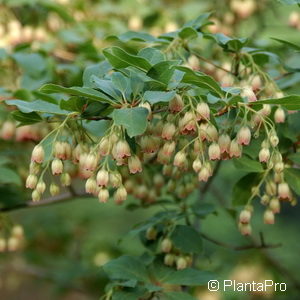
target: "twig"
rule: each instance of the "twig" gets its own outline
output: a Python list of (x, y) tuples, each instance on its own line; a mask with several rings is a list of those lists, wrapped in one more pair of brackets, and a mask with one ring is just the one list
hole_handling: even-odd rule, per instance
[(260, 244), (253, 242), (253, 244), (246, 245), (240, 246), (236, 246), (219, 241), (212, 238), (203, 233), (200, 233), (203, 238), (217, 245), (227, 248), (237, 251), (253, 249), (258, 249), (273, 248), (277, 248), (282, 246), (282, 244), (281, 243), (273, 244), (266, 244), (263, 242)]
[(68, 192), (59, 195), (46, 198), (42, 200), (36, 202), (32, 201), (24, 202), (25, 203), (20, 203), (14, 206), (10, 206), (2, 208), (0, 208), (0, 212), (6, 212), (13, 211), (21, 209), (38, 207), (50, 205), (60, 203), (74, 199), (76, 197), (90, 197), (85, 191), (75, 192), (74, 190), (74, 193)]

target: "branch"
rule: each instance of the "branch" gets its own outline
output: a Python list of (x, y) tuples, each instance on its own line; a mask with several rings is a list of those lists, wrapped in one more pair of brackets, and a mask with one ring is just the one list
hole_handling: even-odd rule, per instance
[(54, 196), (48, 197), (42, 200), (36, 202), (32, 201), (25, 202), (23, 203), (19, 203), (14, 206), (10, 206), (2, 208), (0, 208), (0, 213), (2, 212), (6, 212), (13, 211), (26, 208), (33, 208), (37, 207), (50, 205), (65, 202), (73, 199), (76, 197), (90, 197), (92, 196), (88, 194), (87, 195), (85, 191), (81, 191), (77, 192), (73, 190), (73, 192), (68, 192)]
[(253, 241), (253, 243), (248, 245), (239, 246), (235, 246), (230, 244), (225, 243), (221, 241), (215, 240), (215, 239), (210, 237), (203, 233), (200, 233), (203, 238), (217, 245), (227, 248), (237, 251), (253, 249), (257, 249), (276, 248), (281, 247), (282, 245), (281, 243), (273, 244), (267, 244), (262, 240), (263, 241), (259, 244)]

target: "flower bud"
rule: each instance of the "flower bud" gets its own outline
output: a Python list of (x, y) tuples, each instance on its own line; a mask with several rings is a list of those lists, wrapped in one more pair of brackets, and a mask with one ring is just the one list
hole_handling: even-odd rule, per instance
[(98, 194), (98, 196), (99, 202), (104, 203), (106, 203), (108, 201), (109, 197), (109, 191), (105, 188), (101, 188)]
[(85, 189), (86, 193), (91, 194), (95, 194), (97, 191), (97, 184), (95, 179), (94, 178), (91, 178), (87, 179), (87, 180), (85, 184)]
[(12, 232), (11, 230), (12, 236), (13, 236), (20, 239), (21, 238), (23, 238), (24, 234), (24, 232), (23, 227), (19, 225), (15, 225), (14, 227), (13, 225)]
[(32, 201), (37, 202), (35, 201), (39, 201), (41, 197), (40, 193), (36, 190), (33, 190), (32, 195)]
[(296, 11), (292, 11), (289, 16), (289, 20), (288, 22), (290, 27), (297, 28), (299, 28), (300, 20), (300, 16), (298, 12)]
[(197, 159), (193, 161), (193, 165), (192, 166), (194, 171), (197, 173), (201, 170), (202, 166), (201, 160), (198, 158)]
[(278, 162), (276, 163), (275, 163), (274, 167), (274, 171), (277, 173), (281, 173), (284, 169), (284, 163), (282, 162)]
[(49, 190), (50, 190), (50, 194), (53, 196), (58, 195), (60, 191), (60, 190), (59, 186), (54, 183), (51, 183)]
[(5, 251), (6, 249), (7, 244), (5, 239), (4, 238), (0, 238), (0, 253)]
[(275, 133), (271, 133), (269, 137), (270, 144), (274, 147), (275, 147), (277, 146), (279, 142), (279, 138), (278, 137)]
[(238, 226), (239, 230), (242, 235), (248, 236), (252, 234), (252, 228), (250, 224), (249, 223), (247, 224), (239, 223)]
[(177, 152), (174, 158), (174, 163), (173, 161), (174, 166), (181, 167), (183, 167), (185, 165), (186, 159), (187, 161), (186, 155), (184, 151), (180, 151), (178, 152)]
[(90, 153), (85, 157), (84, 164), (84, 169), (89, 171), (93, 171), (92, 172), (96, 169), (98, 161), (98, 160), (95, 154)]
[(219, 136), (218, 142), (220, 149), (221, 153), (225, 153), (223, 152), (229, 153), (231, 140), (229, 135), (227, 134), (223, 134)]
[(265, 210), (263, 217), (263, 219), (265, 224), (274, 224), (275, 222), (275, 216), (273, 212), (270, 209), (266, 209), (268, 210)]
[(63, 173), (60, 178), (60, 183), (61, 181), (62, 186), (67, 187), (65, 186), (70, 186), (71, 184), (71, 177), (69, 173)]
[(107, 170), (103, 169), (99, 170), (96, 177), (96, 181), (98, 186), (107, 186), (109, 182), (109, 174)]
[(285, 114), (284, 110), (280, 107), (278, 107), (275, 112), (274, 117), (275, 122), (278, 123), (284, 123), (285, 121)]
[(160, 145), (160, 141), (159, 138), (152, 136), (147, 135), (141, 137), (141, 143), (140, 141), (141, 148), (144, 153), (154, 153), (158, 151)]
[(214, 126), (210, 124), (209, 124), (206, 129), (206, 136), (207, 140), (212, 141), (218, 141), (218, 132), (215, 126)]
[(173, 266), (173, 265), (175, 261), (175, 256), (172, 254), (169, 253), (165, 255), (164, 258), (164, 264), (168, 266)]
[(213, 174), (211, 174), (210, 165), (204, 164), (204, 165), (200, 171), (198, 175), (198, 180), (200, 181), (207, 182), (209, 177)]
[(172, 247), (172, 241), (168, 238), (164, 238), (161, 243), (161, 251), (165, 253), (169, 253), (171, 251)]
[(180, 256), (176, 261), (176, 266), (177, 270), (181, 270), (187, 268), (188, 264), (187, 265), (187, 261), (185, 257)]
[(198, 103), (196, 108), (197, 114), (197, 120), (202, 120), (200, 119), (209, 120), (210, 118), (210, 109), (207, 103), (203, 102), (199, 103)]
[(279, 198), (283, 199), (287, 199), (291, 200), (292, 198), (291, 192), (289, 186), (286, 182), (283, 182), (278, 184), (278, 194)]
[(250, 127), (244, 126), (238, 131), (237, 136), (237, 143), (241, 145), (249, 145), (251, 138), (251, 132), (249, 128)]
[(109, 174), (109, 183), (110, 183), (112, 187), (119, 187), (122, 183), (122, 178), (120, 173), (116, 172), (113, 172)]
[(176, 131), (175, 125), (172, 123), (166, 123), (163, 128), (162, 131), (161, 137), (164, 139), (169, 140), (171, 140), (173, 137)]
[(174, 153), (176, 145), (174, 141), (170, 142), (166, 142), (163, 146), (162, 149), (163, 154), (167, 156), (171, 156)]
[(8, 251), (16, 251), (18, 249), (19, 245), (20, 244), (18, 239), (15, 237), (10, 237), (7, 241), (7, 247)]
[(142, 170), (142, 165), (140, 159), (139, 160), (138, 156), (134, 155), (135, 156), (131, 156), (128, 160), (128, 168), (130, 173), (133, 174), (140, 173)]
[(124, 186), (120, 186), (116, 191), (114, 195), (114, 199), (117, 204), (121, 204), (122, 203), (126, 200), (127, 196), (127, 191)]
[(248, 102), (253, 102), (257, 101), (257, 98), (255, 94), (252, 89), (253, 88), (248, 87), (246, 88), (244, 88), (241, 93), (241, 96), (247, 98), (248, 100)]
[(144, 185), (139, 185), (134, 191), (134, 196), (140, 199), (145, 199), (147, 197), (148, 193), (148, 188)]
[(270, 152), (269, 148), (261, 148), (260, 152), (259, 153), (259, 161), (262, 162), (268, 162), (268, 161), (270, 157)]
[(54, 175), (60, 175), (63, 171), (63, 164), (61, 160), (59, 159), (54, 159), (51, 164), (51, 168), (53, 176)]
[(121, 159), (132, 156), (131, 155), (131, 153), (129, 145), (126, 140), (119, 140), (115, 146), (114, 153), (114, 158), (117, 159)]
[(105, 156), (109, 154), (110, 146), (110, 142), (108, 137), (105, 137), (101, 139), (99, 146), (99, 152), (101, 156)]
[(2, 126), (1, 130), (0, 135), (3, 140), (8, 140), (12, 139), (15, 133), (16, 129), (16, 124), (14, 122), (10, 121), (5, 121), (2, 125)]
[(31, 162), (29, 168), (30, 175), (31, 174), (37, 175), (38, 174), (40, 170), (40, 166), (39, 164), (35, 162)]
[(263, 104), (263, 108), (259, 111), (262, 115), (266, 116), (270, 115), (271, 111), (271, 106), (268, 104)]
[(56, 141), (54, 145), (54, 156), (59, 159), (64, 160), (65, 158), (65, 152), (64, 143), (60, 141)]
[(251, 216), (251, 212), (247, 209), (245, 209), (241, 211), (239, 218), (239, 222), (243, 224), (248, 224), (250, 222)]
[(230, 146), (229, 155), (232, 159), (232, 157), (237, 157), (237, 158), (241, 157), (242, 153), (242, 149), (241, 145), (237, 143), (236, 139), (235, 139), (231, 141)]
[(44, 193), (46, 189), (46, 185), (44, 181), (42, 180), (41, 180), (37, 183), (36, 188), (36, 190), (41, 194), (43, 194)]
[(264, 194), (261, 199), (261, 204), (264, 205), (268, 205), (270, 201), (270, 197), (266, 194)]
[(149, 240), (155, 240), (157, 236), (157, 230), (153, 227), (151, 227), (147, 229), (146, 234), (146, 239)]
[(183, 101), (180, 95), (176, 95), (171, 101), (170, 99), (169, 105), (169, 109), (171, 113), (177, 113), (181, 111), (183, 109), (184, 105)]
[(269, 207), (274, 214), (277, 213), (281, 212), (280, 211), (280, 202), (278, 198), (275, 197), (271, 199), (269, 205)]
[(215, 142), (213, 143), (209, 146), (208, 151), (209, 159), (212, 160), (219, 160), (220, 158), (221, 153), (220, 148), (218, 143)]
[(45, 155), (43, 147), (40, 145), (36, 145), (33, 150), (32, 153), (31, 157), (31, 161), (37, 163), (42, 163), (44, 161), (44, 157)]
[(276, 184), (272, 181), (267, 181), (266, 184), (266, 188), (265, 186), (267, 194), (273, 196), (276, 194)]
[(154, 186), (159, 189), (162, 188), (163, 184), (164, 186), (164, 177), (159, 173), (158, 173), (154, 175), (153, 180)]
[(26, 182), (26, 188), (33, 189), (36, 187), (38, 179), (36, 175), (31, 174), (27, 177)]

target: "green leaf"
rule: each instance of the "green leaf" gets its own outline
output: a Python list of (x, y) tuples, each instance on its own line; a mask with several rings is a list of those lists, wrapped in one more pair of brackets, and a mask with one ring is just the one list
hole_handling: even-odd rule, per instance
[(85, 68), (84, 72), (83, 73), (83, 86), (86, 87), (93, 87), (93, 83), (91, 81), (91, 76), (93, 75), (100, 78), (100, 77), (104, 77), (112, 68), (112, 67), (107, 60), (106, 62), (106, 60), (99, 63), (91, 65)]
[(69, 112), (65, 110), (60, 109), (58, 105), (51, 103), (39, 100), (32, 101), (30, 102), (19, 100), (8, 100), (7, 99), (6, 104), (10, 105), (14, 105), (17, 106), (20, 111), (24, 113), (38, 112), (54, 114), (63, 115), (67, 115)]
[(129, 79), (122, 74), (123, 73), (118, 72), (114, 72), (112, 75), (112, 84), (119, 90), (124, 94), (129, 87)]
[(13, 111), (11, 114), (15, 120), (16, 120), (22, 124), (20, 125), (28, 125), (36, 123), (41, 121), (42, 119), (36, 112), (26, 113), (24, 113), (20, 111)]
[(164, 292), (164, 298), (162, 299), (169, 300), (195, 300), (197, 299), (192, 296), (186, 293), (182, 292)]
[(102, 90), (105, 93), (115, 99), (118, 100), (122, 99), (122, 96), (120, 92), (116, 89), (111, 80), (107, 80), (101, 79), (97, 77), (94, 75), (92, 75), (90, 79), (91, 83), (92, 83), (92, 87)]
[(107, 37), (108, 40), (114, 40), (116, 39), (121, 41), (125, 43), (129, 41), (134, 41), (147, 42), (153, 42), (157, 40), (156, 38), (151, 35), (147, 33), (131, 31), (127, 31), (129, 32), (126, 32), (117, 36), (113, 35)]
[[(300, 46), (295, 44), (288, 41), (287, 41), (280, 39), (276, 38), (272, 38), (272, 39), (281, 43), (287, 45), (292, 48), (296, 50), (300, 51)], [(300, 2), (300, 0), (299, 0), (299, 4)]]
[(261, 174), (254, 173), (250, 173), (240, 179), (234, 186), (233, 189), (232, 198), (232, 202), (233, 206), (238, 206), (245, 205), (251, 196), (252, 194), (252, 188), (257, 185), (261, 177)]
[(300, 110), (300, 96), (298, 95), (291, 95), (281, 98), (271, 99), (261, 100), (254, 102), (253, 102), (250, 104), (254, 106), (264, 104), (269, 104), (280, 105), (290, 110)]
[(284, 171), (284, 176), (286, 181), (292, 189), (297, 195), (300, 195), (300, 169), (290, 168), (286, 168)]
[(202, 73), (193, 71), (189, 68), (185, 67), (177, 66), (175, 68), (185, 73), (184, 78), (183, 76), (182, 82), (192, 84), (201, 88), (203, 88), (213, 92), (222, 97), (224, 93), (218, 83), (211, 77)]
[(60, 108), (64, 110), (67, 110), (73, 112), (82, 112), (83, 106), (84, 106), (86, 102), (84, 99), (77, 97), (71, 97), (67, 100), (61, 100), (60, 103)]
[(156, 64), (148, 71), (147, 75), (152, 78), (166, 85), (169, 83), (173, 75), (175, 70), (174, 67), (178, 62), (179, 61), (164, 61)]
[(300, 0), (277, 0), (283, 4), (291, 5), (300, 4)]
[(167, 92), (155, 91), (146, 91), (143, 98), (145, 99), (143, 100), (150, 102), (148, 103), (154, 104), (164, 102), (168, 102), (175, 97), (176, 92), (174, 91)]
[(225, 51), (232, 52), (237, 52), (239, 51), (247, 44), (248, 40), (247, 38), (231, 38), (221, 33), (216, 33), (218, 34), (207, 34), (205, 35), (206, 37), (214, 39)]
[(169, 90), (177, 88), (178, 86), (181, 82), (185, 74), (185, 73), (176, 69), (175, 69), (168, 83), (167, 89)]
[(177, 225), (174, 230), (171, 236), (171, 239), (175, 247), (184, 252), (189, 253), (201, 253), (203, 249), (202, 244), (202, 239), (200, 234), (196, 230), (189, 226), (181, 225)]
[(148, 48), (144, 48), (139, 51), (138, 56), (143, 57), (148, 60), (152, 65), (156, 64), (165, 60), (165, 57), (163, 53), (157, 49), (149, 47)]
[(141, 260), (135, 257), (129, 256), (122, 256), (118, 258), (110, 261), (103, 266), (104, 271), (107, 273), (110, 279), (127, 280), (136, 280), (140, 282), (149, 282), (148, 275), (145, 265), (141, 262)]
[(85, 97), (90, 99), (108, 103), (113, 104), (113, 100), (104, 94), (98, 91), (91, 88), (83, 87), (76, 87), (66, 88), (58, 85), (52, 84), (46, 84), (40, 88), (40, 92), (41, 91), (45, 93), (63, 93), (72, 95)]
[(112, 115), (113, 120), (114, 120), (116, 125), (121, 125), (125, 127), (130, 138), (131, 137), (139, 135), (140, 135), (146, 131), (147, 125), (148, 110), (146, 108), (140, 107), (136, 107), (132, 108), (115, 109)]
[(22, 184), (20, 176), (13, 170), (7, 167), (1, 166), (0, 169), (0, 183), (3, 184), (15, 184), (20, 186)]
[(83, 126), (86, 129), (95, 136), (100, 137), (104, 136), (106, 132), (109, 127), (111, 121), (107, 120), (100, 120), (98, 121), (84, 121)]
[(177, 271), (171, 271), (163, 278), (162, 282), (170, 284), (180, 285), (191, 286), (198, 286), (207, 284), (208, 280), (214, 279), (214, 275), (212, 273), (205, 271), (201, 271), (196, 269), (190, 268), (189, 268)]
[(264, 170), (262, 166), (262, 164), (255, 160), (251, 159), (246, 156), (242, 156), (244, 157), (238, 158), (233, 160), (235, 167), (239, 170), (249, 172), (263, 172)]
[(189, 39), (197, 38), (198, 36), (198, 32), (192, 27), (186, 27), (182, 28), (179, 32), (178, 35), (180, 38), (188, 40)]
[(300, 164), (300, 152), (298, 152), (296, 153), (290, 154), (288, 157), (289, 159), (298, 164)]
[(104, 49), (103, 52), (104, 56), (106, 57), (113, 67), (118, 68), (125, 68), (129, 66), (132, 66), (144, 71), (148, 71), (151, 67), (151, 65), (149, 61), (142, 57), (141, 57), (134, 55), (128, 53), (122, 49), (114, 46), (114, 47)]

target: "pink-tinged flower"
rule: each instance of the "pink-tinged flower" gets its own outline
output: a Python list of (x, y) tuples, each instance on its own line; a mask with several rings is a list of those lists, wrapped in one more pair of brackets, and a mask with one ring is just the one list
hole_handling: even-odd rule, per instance
[(101, 188), (98, 194), (98, 196), (99, 202), (104, 203), (106, 203), (108, 201), (109, 197), (109, 191), (105, 188)]
[(242, 153), (242, 149), (241, 145), (239, 145), (235, 139), (233, 141), (232, 139), (230, 146), (229, 155), (231, 158), (234, 157), (238, 158), (241, 157)]
[(275, 122), (278, 123), (284, 123), (285, 121), (285, 114), (284, 110), (280, 107), (278, 107), (275, 112), (274, 117)]
[(291, 200), (292, 199), (292, 195), (288, 184), (285, 182), (281, 183), (279, 183), (278, 186), (278, 194), (279, 198), (283, 199), (287, 199)]
[(107, 186), (109, 181), (109, 174), (107, 170), (103, 169), (99, 170), (96, 177), (96, 181), (98, 186)]
[(134, 155), (135, 156), (131, 156), (128, 160), (128, 165), (129, 171), (131, 174), (135, 174), (141, 172), (142, 170), (142, 165), (140, 159), (139, 160), (138, 156)]
[(251, 211), (247, 209), (243, 209), (240, 214), (239, 217), (239, 222), (243, 224), (248, 224), (250, 222), (251, 216)]
[(38, 163), (42, 163), (44, 160), (45, 153), (43, 147), (40, 145), (36, 145), (33, 150), (32, 153), (31, 157), (31, 161)]
[(121, 159), (132, 156), (131, 155), (131, 153), (130, 148), (128, 144), (125, 140), (119, 140), (115, 146), (113, 152), (115, 160), (116, 159)]
[(184, 105), (183, 101), (180, 95), (176, 95), (169, 103), (169, 109), (171, 113), (177, 113), (181, 111), (183, 109)]
[(62, 174), (63, 170), (63, 164), (61, 160), (59, 159), (54, 159), (52, 162), (51, 166), (52, 174), (54, 175), (58, 175)]
[(161, 136), (163, 139), (170, 140), (172, 139), (176, 131), (175, 125), (172, 123), (169, 122), (165, 124), (162, 130), (162, 132)]
[(266, 209), (263, 216), (264, 222), (266, 224), (274, 224), (275, 222), (275, 216), (273, 212), (271, 211), (273, 210), (267, 209)]
[(207, 103), (203, 102), (199, 103), (198, 103), (196, 108), (197, 114), (197, 119), (198, 121), (202, 119), (207, 120), (211, 119), (210, 118), (210, 109)]
[(249, 145), (249, 144), (251, 140), (251, 132), (249, 128), (250, 127), (244, 126), (242, 127), (241, 127), (237, 134), (237, 143), (241, 145)]
[(257, 101), (257, 98), (255, 94), (252, 89), (253, 88), (247, 87), (249, 88), (244, 88), (241, 93), (241, 96), (247, 98), (248, 100), (248, 102), (253, 102)]
[(27, 177), (26, 182), (26, 188), (33, 189), (36, 187), (38, 180), (37, 176), (32, 174), (31, 174)]
[(122, 187), (119, 187), (116, 191), (114, 195), (114, 199), (117, 204), (120, 204), (126, 200), (127, 196), (127, 191), (124, 186), (120, 186)]
[(221, 155), (220, 147), (219, 147), (218, 143), (214, 143), (216, 142), (213, 143), (209, 146), (208, 151), (209, 159), (212, 160), (219, 160)]
[(94, 178), (90, 178), (86, 181), (85, 185), (85, 189), (86, 193), (91, 194), (95, 194), (97, 190), (97, 184), (95, 179)]
[(231, 140), (229, 135), (227, 134), (223, 134), (219, 136), (218, 143), (219, 144), (221, 153), (229, 153)]
[(265, 163), (269, 161), (270, 156), (270, 152), (269, 148), (267, 148), (263, 147), (263, 149), (262, 147), (259, 153), (259, 160), (260, 162), (264, 162)]
[(12, 139), (15, 133), (16, 129), (16, 124), (14, 122), (10, 121), (5, 121), (2, 126), (0, 134), (1, 138), (5, 140), (9, 140)]

